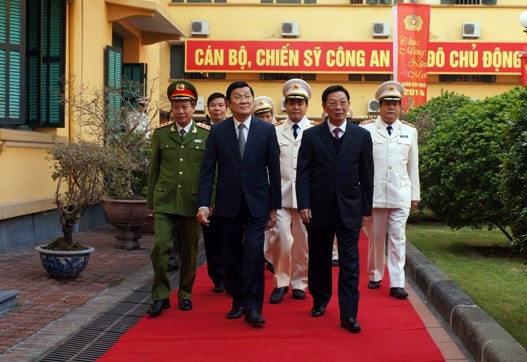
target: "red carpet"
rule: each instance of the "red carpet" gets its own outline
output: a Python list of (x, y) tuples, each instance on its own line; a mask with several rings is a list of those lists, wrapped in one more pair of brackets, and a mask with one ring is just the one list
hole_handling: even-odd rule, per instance
[(336, 285), (338, 268), (334, 268), (334, 286), (333, 297), (323, 317), (315, 318), (310, 317), (311, 297), (303, 301), (293, 300), (289, 292), (281, 304), (271, 305), (267, 301), (273, 287), (271, 274), (266, 272), (266, 296), (263, 315), (267, 322), (263, 329), (254, 329), (247, 325), (242, 318), (228, 321), (225, 317), (231, 305), (231, 298), (224, 294), (215, 294), (211, 292), (212, 285), (206, 274), (206, 266), (199, 269), (194, 289), (193, 298), (194, 310), (182, 313), (177, 307), (176, 292), (171, 295), (172, 308), (163, 312), (159, 318), (145, 317), (122, 337), (99, 361), (142, 361), (290, 361), (405, 361), (444, 361), (442, 354), (429, 335), (425, 327), (409, 301), (399, 301), (388, 296), (389, 281), (385, 279), (380, 289), (372, 291), (366, 288), (367, 278), (366, 268), (367, 242), (361, 237), (361, 281), (360, 286), (361, 296), (358, 319), (362, 329), (361, 334), (352, 334), (339, 327), (339, 316)]

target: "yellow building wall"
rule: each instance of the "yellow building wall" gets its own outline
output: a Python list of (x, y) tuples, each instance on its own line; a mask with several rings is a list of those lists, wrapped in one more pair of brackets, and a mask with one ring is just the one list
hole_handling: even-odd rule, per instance
[[(247, 1), (235, 0), (225, 4), (209, 4), (173, 3), (168, 5), (168, 10), (190, 34), (191, 20), (208, 20), (210, 34), (206, 38), (217, 40), (284, 40), (281, 36), (281, 23), (285, 21), (299, 22), (300, 36), (290, 42), (298, 40), (321, 41), (350, 41), (385, 42), (385, 39), (379, 40), (373, 39), (371, 33), (371, 22), (386, 22), (390, 24), (390, 29), (393, 34), (393, 12), (391, 6), (377, 5), (350, 5), (349, 1), (318, 0), (316, 4), (291, 5), (287, 4), (260, 4), (259, 0)], [(527, 43), (527, 39), (519, 23), (519, 15), (526, 9), (519, 1), (505, 0), (498, 0), (498, 5), (488, 6), (440, 5), (439, 1), (422, 1), (431, 5), (430, 41), (451, 42), (523, 42)], [(321, 115), (321, 93), (330, 84), (342, 84), (350, 91), (352, 109), (355, 117), (366, 117), (368, 100), (372, 99), (379, 82), (349, 82), (347, 74), (329, 74), (321, 73), (316, 75), (316, 81), (309, 82), (313, 89), (313, 96), (308, 111), (308, 117), (315, 118)], [(497, 75), (497, 83), (440, 83), (437, 75), (429, 74), (428, 99), (440, 95), (442, 90), (452, 91), (480, 99), (504, 92), (520, 84), (519, 70), (517, 75)], [(265, 95), (271, 97), (278, 108), (282, 98), (281, 89), (284, 81), (260, 81), (258, 73), (227, 73), (227, 80), (193, 80), (200, 94), (206, 98), (211, 93), (217, 91), (225, 92), (229, 83), (236, 80), (245, 80), (251, 85), (257, 95)], [(480, 39), (472, 40), (462, 38), (462, 22), (480, 22), (481, 34)], [(169, 78), (169, 67), (163, 73)], [(284, 115), (277, 109), (275, 113)], [(163, 47), (169, 48), (169, 43)]]
[[(51, 179), (52, 163), (47, 160), (47, 149), (53, 145), (54, 136), (63, 141), (75, 138), (75, 123), (66, 115), (65, 128), (36, 128), (35, 131), (0, 129), (0, 221), (6, 219), (54, 209), (53, 197), (55, 190), (55, 185)], [(87, 86), (101, 88), (104, 83), (104, 48), (112, 43), (112, 24), (106, 18), (106, 4), (104, 0), (77, 0), (68, 2), (67, 10), (66, 71), (68, 81)], [(160, 58), (160, 44), (142, 46), (139, 32), (129, 29), (131, 34), (139, 34), (139, 38), (125, 40), (128, 51), (125, 55), (125, 62), (148, 63), (149, 77), (160, 77), (161, 64), (166, 62), (169, 58)], [(150, 97), (155, 101), (159, 98), (158, 87)], [(165, 89), (169, 79), (163, 79)]]

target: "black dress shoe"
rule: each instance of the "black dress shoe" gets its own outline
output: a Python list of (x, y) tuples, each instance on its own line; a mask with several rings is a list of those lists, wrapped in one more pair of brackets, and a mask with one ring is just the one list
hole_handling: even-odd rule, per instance
[(254, 327), (259, 327), (263, 326), (264, 323), (265, 325), (265, 320), (259, 312), (255, 310), (250, 310), (245, 313), (245, 322), (249, 324)]
[(242, 316), (243, 312), (243, 307), (232, 307), (230, 311), (228, 313), (226, 317), (228, 319), (236, 319)]
[(380, 285), (381, 281), (369, 281), (367, 286), (369, 290), (370, 289), (379, 289), (380, 287)]
[(340, 326), (348, 331), (353, 333), (357, 333), (361, 331), (361, 329), (360, 325), (354, 318), (350, 317), (342, 319), (341, 318), (341, 322)]
[(225, 287), (223, 283), (221, 282), (218, 282), (214, 283), (214, 286), (212, 290), (215, 293), (223, 293), (225, 291)]
[(321, 305), (314, 305), (311, 310), (311, 316), (314, 317), (319, 317), (324, 315), (325, 311), (325, 306)]
[(180, 310), (185, 311), (189, 311), (193, 309), (192, 301), (188, 299), (179, 299), (178, 302), (178, 306)]
[(303, 290), (299, 289), (293, 289), (292, 291), (292, 295), (293, 299), (298, 300), (302, 300), (306, 299), (306, 294)]
[(147, 313), (151, 315), (153, 317), (160, 315), (164, 309), (167, 309), (171, 307), (169, 299), (160, 299), (162, 300), (157, 300), (152, 303), (150, 309)]
[(281, 287), (279, 288), (274, 288), (273, 292), (271, 293), (270, 300), (270, 304), (276, 304), (280, 303), (283, 299), (284, 295), (287, 293), (289, 288), (287, 287)]
[(390, 290), (389, 295), (397, 299), (405, 299), (408, 297), (408, 293), (402, 288), (398, 287), (394, 288), (390, 288)]

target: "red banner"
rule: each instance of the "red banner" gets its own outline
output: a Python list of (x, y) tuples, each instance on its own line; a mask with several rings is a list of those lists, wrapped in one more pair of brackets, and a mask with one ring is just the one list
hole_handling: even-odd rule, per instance
[(394, 33), (394, 78), (405, 87), (405, 96), (402, 102), (402, 109), (407, 110), (426, 103), (427, 97), (428, 73), (428, 47), (430, 16), (430, 5), (423, 5), (398, 3), (396, 7), (394, 7), (396, 28)]
[[(244, 41), (197, 39), (186, 39), (185, 72), (195, 72), (304, 73), (392, 73), (393, 69), (392, 54), (393, 46), (391, 41), (350, 42), (341, 41), (337, 42), (291, 40), (262, 40)], [(428, 52), (428, 73), (441, 74), (504, 74), (519, 75), (521, 68), (520, 54), (524, 49), (525, 43), (493, 43), (466, 41), (462, 42), (430, 42)]]
[(525, 87), (527, 84), (527, 52), (522, 52), (520, 57), (521, 59), (521, 73), (522, 87)]

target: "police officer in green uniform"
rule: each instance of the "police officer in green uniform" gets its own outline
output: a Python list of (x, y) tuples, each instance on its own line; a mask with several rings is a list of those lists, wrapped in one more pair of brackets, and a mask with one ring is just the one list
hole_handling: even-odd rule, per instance
[(198, 179), (210, 126), (192, 121), (198, 95), (196, 89), (189, 81), (177, 80), (168, 86), (167, 96), (171, 102), (171, 110), (175, 121), (163, 124), (154, 131), (152, 142), (152, 156), (148, 182), (147, 207), (154, 210), (155, 241), (151, 253), (151, 258), (154, 274), (152, 289), (153, 302), (149, 311), (150, 316), (157, 316), (170, 307), (170, 287), (168, 273), (168, 262), (173, 246), (173, 235), (179, 227), (181, 237), (179, 289), (177, 294), (179, 310), (188, 311), (192, 309), (191, 295), (196, 274), (197, 254), (200, 232), (200, 225), (195, 216), (198, 206), (197, 197)]

